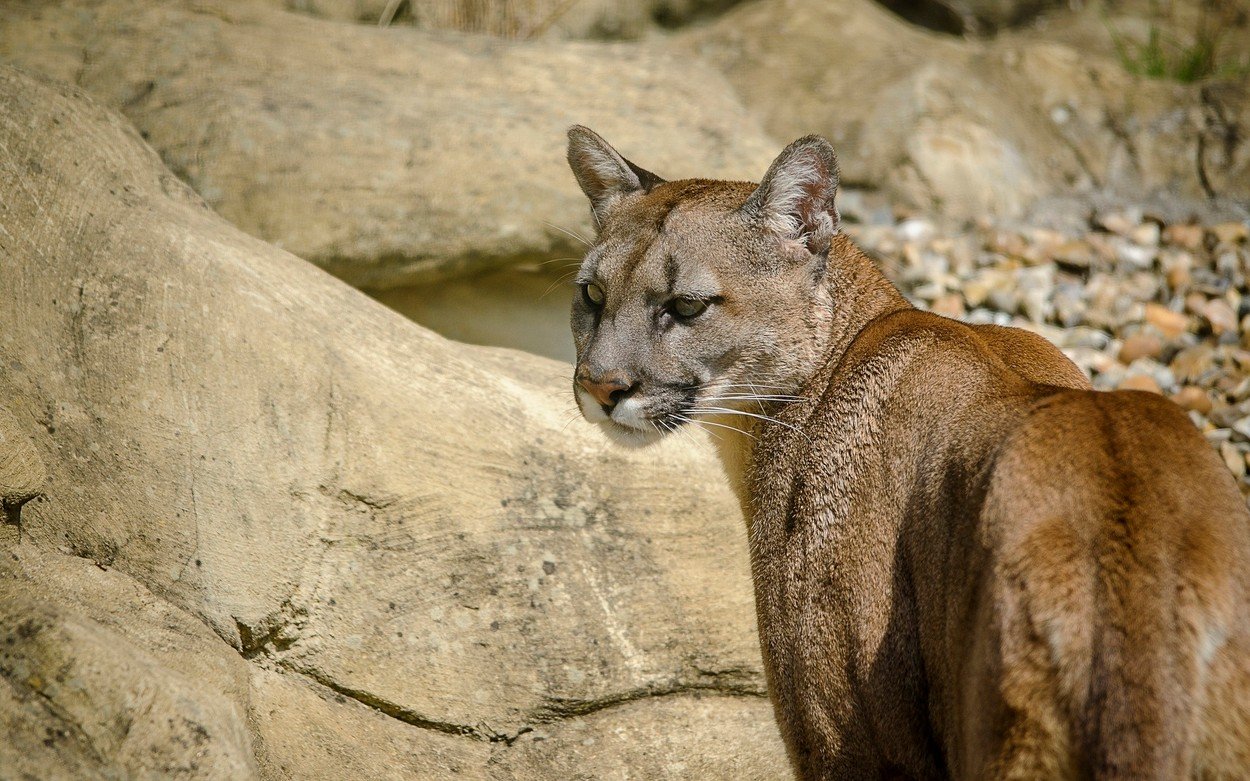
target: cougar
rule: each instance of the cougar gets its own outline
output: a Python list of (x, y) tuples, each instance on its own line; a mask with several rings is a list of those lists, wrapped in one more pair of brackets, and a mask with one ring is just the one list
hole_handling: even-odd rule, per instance
[(625, 159), (594, 132), (578, 125), (569, 131), (568, 161), (591, 207), (598, 234), (581, 264), (571, 319), (577, 359), (573, 389), (584, 417), (627, 446), (643, 446), (691, 424), (707, 425), (746, 518), (762, 658), (774, 712), (794, 770), (801, 779), (1121, 779), (1250, 778), (1250, 517), (1230, 474), (1181, 409), (1155, 393), (1094, 391), (1080, 371), (1044, 339), (1021, 329), (970, 325), (913, 308), (840, 229), (836, 153), (820, 136), (799, 138), (777, 157), (759, 184), (697, 179), (667, 181)]

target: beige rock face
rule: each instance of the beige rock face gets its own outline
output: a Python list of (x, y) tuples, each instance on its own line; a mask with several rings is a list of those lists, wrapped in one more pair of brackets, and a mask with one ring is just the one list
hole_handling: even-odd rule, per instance
[(0, 358), (0, 393), (50, 469), (45, 501), (26, 506), (23, 539), (1, 528), (0, 625), (15, 644), (4, 649), (4, 756), (41, 764), (52, 777), (135, 776), (176, 767), (187, 778), (424, 777), (613, 777), (622, 765), (648, 777), (785, 777), (786, 767), (762, 681), (741, 521), (709, 455), (677, 440), (655, 450), (621, 453), (575, 419), (567, 365), (510, 352), (455, 345), (423, 330), (304, 262), (227, 226), (167, 169), (120, 116), (7, 69), (0, 72)]
[(443, 274), (483, 271), (515, 259), (570, 254), (582, 245), (561, 230), (588, 231), (589, 213), (564, 164), (564, 130), (575, 122), (604, 131), (625, 154), (644, 155), (661, 176), (758, 177), (776, 151), (715, 69), (646, 45), (533, 42), (326, 21), (252, 2), (155, 3), (138, 0), (4, 4), (0, 9), (0, 59), (77, 85), (130, 118), (173, 170), (232, 223), (320, 265), (357, 286), (385, 288)]
[(1197, 201), (1213, 196), (1244, 201), (1250, 197), (1250, 144), (1244, 131), (1250, 124), (1245, 80), (1188, 86), (1133, 77), (1110, 55), (1066, 45), (1030, 31), (1008, 33), (989, 41), (963, 41), (913, 27), (868, 0), (762, 0), (730, 11), (710, 25), (681, 34), (687, 48), (716, 62), (773, 135), (784, 139), (810, 132), (825, 133), (839, 149), (845, 183), (882, 188), (905, 203), (958, 216), (1019, 215), (1038, 197), (1108, 191), (1139, 197), (1164, 191)]
[[(15, 521), (17, 512), (23, 504), (38, 495), (47, 480), (46, 468), (26, 434), (11, 413), (0, 406), (0, 513), (13, 514)], [(4, 520), (4, 516), (0, 514), (0, 520)]]
[(394, 0), (271, 0), (275, 5), (315, 16), (343, 21), (377, 23), (388, 18), (395, 25), (410, 25), (421, 29), (477, 32), (512, 38), (552, 37), (626, 39), (638, 38), (660, 27), (671, 27), (695, 21), (735, 4), (739, 0), (632, 0), (626, 3), (615, 0), (523, 0), (422, 0), (418, 3), (399, 3)]

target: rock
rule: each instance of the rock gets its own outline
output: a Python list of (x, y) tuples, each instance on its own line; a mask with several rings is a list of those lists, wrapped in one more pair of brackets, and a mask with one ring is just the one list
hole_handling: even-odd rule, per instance
[(1205, 303), (1200, 311), (1201, 315), (1209, 324), (1217, 336), (1227, 333), (1235, 333), (1238, 328), (1238, 321), (1236, 313), (1226, 300), (1219, 298), (1215, 298)]
[(1147, 269), (1151, 267), (1157, 255), (1155, 248), (1137, 245), (1128, 241), (1120, 240), (1117, 246), (1117, 260), (1137, 269)]
[(1162, 354), (1163, 345), (1160, 340), (1146, 333), (1139, 333), (1125, 339), (1118, 353), (1119, 360), (1123, 363), (1130, 364), (1140, 358), (1146, 357), (1156, 359)]
[(1250, 227), (1244, 222), (1235, 222), (1231, 221), (1221, 223), (1211, 226), (1210, 230), (1215, 237), (1218, 243), (1233, 244), (1245, 242), (1250, 235)]
[(1128, 237), (1136, 244), (1142, 247), (1154, 247), (1158, 245), (1160, 240), (1160, 227), (1157, 222), (1148, 221), (1134, 228), (1128, 233)]
[[(392, 26), (409, 25), (420, 29), (480, 33), (508, 38), (529, 39), (539, 37), (610, 39), (635, 39), (659, 30), (674, 28), (709, 16), (733, 4), (734, 0), (645, 0), (641, 2), (621, 3), (608, 0), (581, 0), (572, 4), (567, 0), (528, 0), (524, 3), (490, 0), (466, 3), (462, 0), (425, 0), (416, 9), (403, 3), (390, 12)], [(270, 0), (273, 5), (327, 19), (378, 24), (388, 13), (387, 0)]]
[(1198, 387), (1187, 385), (1180, 388), (1172, 397), (1173, 401), (1186, 409), (1195, 411), (1204, 415), (1210, 412), (1213, 406), (1210, 398), (1205, 391)]
[(151, 593), (132, 578), (82, 559), (23, 544), (0, 555), (0, 689), (0, 762), (6, 777), (52, 779), (111, 777), (127, 778), (252, 779), (259, 777), (247, 724), (245, 661), (196, 618)]
[(242, 0), (215, 0), (193, 5), (124, 0), (74, 0), (60, 5), (4, 4), (0, 7), (0, 58), (46, 76), (75, 82), (108, 105), (123, 111), (168, 164), (219, 213), (244, 230), (310, 260), (358, 287), (389, 288), (439, 277), (482, 272), (523, 260), (581, 253), (581, 240), (570, 235), (590, 231), (588, 210), (564, 163), (564, 132), (573, 122), (591, 125), (646, 167), (670, 179), (693, 175), (759, 179), (781, 146), (766, 137), (718, 72), (650, 46), (502, 40), (324, 21)]
[(1153, 378), (1148, 375), (1142, 374), (1132, 374), (1125, 377), (1119, 384), (1119, 390), (1130, 390), (1147, 391), (1153, 393), (1162, 393), (1159, 385)]
[(1246, 475), (1247, 466), (1243, 454), (1230, 442), (1225, 442), (1219, 445), (1220, 453), (1229, 469), (1238, 480), (1243, 479)]
[(1128, 214), (1118, 211), (1111, 211), (1097, 214), (1094, 221), (1096, 226), (1106, 231), (1123, 236), (1129, 236), (1138, 226), (1141, 220), (1141, 213)]
[[(681, 438), (645, 451), (622, 451), (571, 416), (568, 364), (444, 341), (289, 254), (229, 227), (167, 169), (121, 118), (79, 95), (0, 68), (0, 169), (22, 174), (0, 178), (0, 398), (40, 417), (32, 436), (52, 475), (43, 501), (25, 508), (23, 542), (0, 539), (0, 624), (10, 636), (29, 622), (40, 628), (5, 657), (0, 718), (5, 730), (0, 766), (34, 767), (37, 777), (488, 777), (504, 761), (513, 777), (538, 779), (580, 761), (579, 740), (614, 744), (602, 761), (675, 775), (679, 764), (739, 777), (780, 778), (789, 773), (761, 673), (743, 525), (709, 454)], [(505, 754), (532, 730), (550, 735), (549, 750)]]
[(40, 494), (47, 480), (47, 472), (44, 463), (17, 421), (9, 411), (0, 405), (0, 521), (17, 522), (22, 505)]
[(1188, 251), (1164, 250), (1160, 255), (1160, 264), (1168, 284), (1174, 290), (1183, 289), (1191, 283), (1194, 260), (1192, 255)]
[(1238, 129), (1250, 124), (1250, 101), (1240, 101), (1236, 84), (1226, 90), (1139, 78), (1127, 72), (1101, 17), (1091, 8), (1071, 24), (1079, 41), (1063, 41), (1046, 28), (981, 40), (954, 39), (911, 26), (867, 0), (763, 0), (739, 5), (707, 25), (681, 32), (677, 42), (719, 66), (774, 135), (783, 139), (821, 131), (839, 150), (845, 182), (879, 185), (905, 204), (966, 219), (987, 215), (1019, 216), (1040, 197), (1110, 190), (1139, 200), (1154, 192), (1171, 204), (1206, 204), (1211, 192), (1243, 203), (1250, 194), (1250, 145)]
[(1146, 303), (1144, 312), (1145, 321), (1155, 327), (1169, 339), (1176, 339), (1189, 328), (1189, 318), (1182, 313), (1176, 312), (1156, 303)]
[(1199, 250), (1202, 246), (1205, 232), (1203, 226), (1196, 224), (1175, 224), (1167, 226), (1161, 237), (1165, 243), (1191, 251)]
[(955, 319), (961, 319), (965, 316), (966, 312), (962, 296), (957, 293), (943, 295), (934, 300), (931, 311), (937, 314)]
[(1174, 356), (1170, 365), (1177, 377), (1183, 382), (1194, 383), (1207, 381), (1210, 374), (1216, 370), (1214, 351), (1209, 345), (1201, 344), (1183, 349)]

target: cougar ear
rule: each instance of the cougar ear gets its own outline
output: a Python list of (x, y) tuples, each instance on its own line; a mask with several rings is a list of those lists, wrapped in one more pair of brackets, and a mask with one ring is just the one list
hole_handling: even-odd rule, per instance
[(665, 181), (656, 175), (637, 166), (626, 159), (591, 129), (575, 124), (568, 132), (568, 142), (567, 160), (582, 190), (590, 200), (593, 214), (597, 224), (601, 224), (608, 211), (623, 196), (637, 192), (647, 192)]
[(834, 202), (840, 177), (835, 151), (826, 139), (810, 134), (790, 144), (774, 161), (761, 183), (741, 208), (746, 212), (763, 219), (770, 228), (782, 238), (802, 242), (812, 254), (822, 254), (828, 251), (833, 237), (840, 229), (840, 217)]

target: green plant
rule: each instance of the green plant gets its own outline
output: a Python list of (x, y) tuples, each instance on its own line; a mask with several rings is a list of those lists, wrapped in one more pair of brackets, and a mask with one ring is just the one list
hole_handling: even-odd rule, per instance
[[(1244, 52), (1225, 52), (1221, 44), (1230, 24), (1244, 23), (1244, 19), (1236, 18), (1234, 3), (1216, 1), (1204, 4), (1193, 31), (1186, 39), (1164, 32), (1164, 25), (1157, 19), (1151, 21), (1146, 41), (1142, 42), (1129, 39), (1119, 33), (1104, 20), (1123, 67), (1131, 73), (1149, 78), (1173, 80), (1184, 83), (1192, 83), (1212, 77), (1250, 76), (1250, 60), (1244, 59)], [(1242, 60), (1236, 59), (1239, 54), (1243, 56)]]

